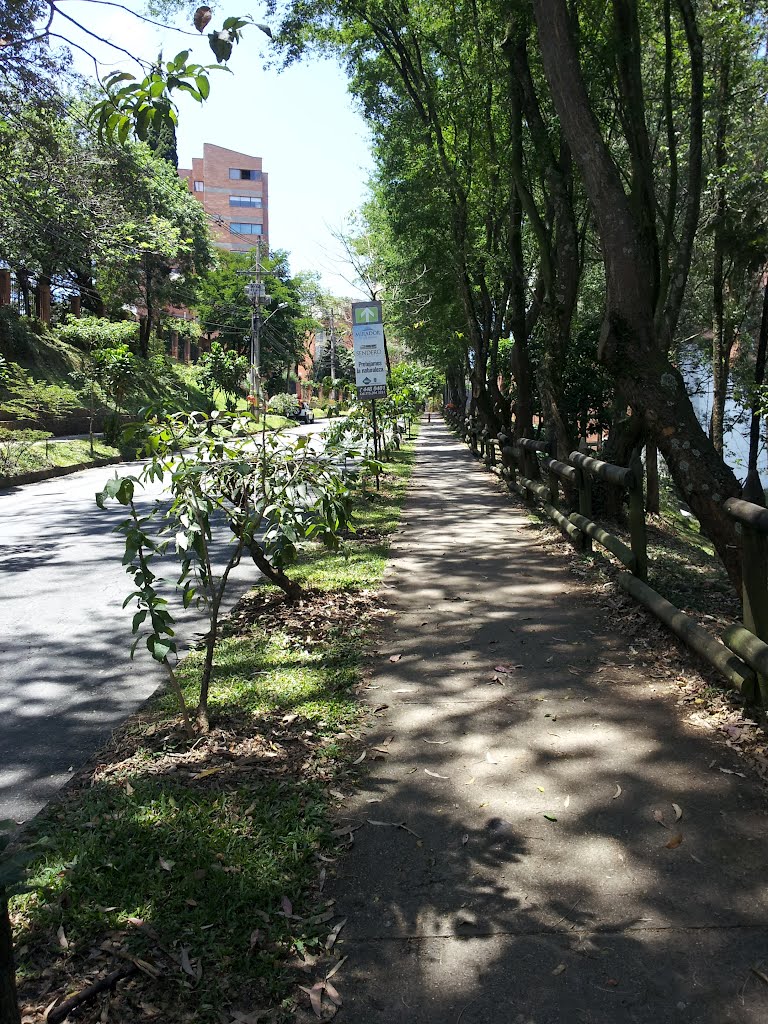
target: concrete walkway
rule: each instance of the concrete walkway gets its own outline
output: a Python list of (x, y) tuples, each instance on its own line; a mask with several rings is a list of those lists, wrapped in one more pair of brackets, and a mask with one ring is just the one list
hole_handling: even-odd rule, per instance
[(558, 560), (530, 542), (526, 517), (440, 422), (422, 426), (410, 498), (387, 580), (396, 614), (383, 642), (368, 697), (376, 706), (387, 705), (371, 745), (387, 750), (340, 812), (343, 820), (360, 824), (351, 852), (340, 858), (333, 890), (339, 913), (349, 918), (338, 947), (350, 956), (336, 980), (345, 1002), (336, 1019), (351, 1024), (649, 1024), (764, 1024), (768, 1019), (768, 821), (765, 798), (757, 781), (718, 770), (748, 771), (721, 742), (687, 725), (672, 698), (623, 638), (600, 624), (600, 610)]

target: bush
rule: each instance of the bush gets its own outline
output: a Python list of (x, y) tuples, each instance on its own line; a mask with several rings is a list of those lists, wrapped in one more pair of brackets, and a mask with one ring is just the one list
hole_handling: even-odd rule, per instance
[(18, 418), (37, 420), (40, 416), (61, 417), (82, 406), (80, 395), (74, 388), (66, 385), (49, 384), (35, 380), (20, 365), (3, 360), (0, 369), (0, 384), (8, 397), (1, 403), (4, 412)]
[(9, 306), (0, 307), (0, 351), (7, 359), (29, 357), (34, 353), (36, 346), (36, 338), (47, 331), (39, 321), (23, 317), (13, 308)]
[(98, 380), (116, 409), (124, 407), (129, 396), (140, 381), (140, 364), (127, 345), (122, 344), (112, 347), (97, 349), (93, 355)]
[(295, 394), (287, 394), (283, 393), (272, 396), (269, 400), (268, 405), (268, 411), (277, 415), (281, 415), (286, 417), (293, 413), (299, 412), (299, 402)]
[(104, 348), (116, 348), (122, 346), (135, 347), (138, 341), (138, 324), (133, 321), (112, 321), (108, 319), (89, 316), (75, 317), (71, 315), (66, 318), (65, 322), (54, 329), (54, 335), (62, 341), (86, 351)]

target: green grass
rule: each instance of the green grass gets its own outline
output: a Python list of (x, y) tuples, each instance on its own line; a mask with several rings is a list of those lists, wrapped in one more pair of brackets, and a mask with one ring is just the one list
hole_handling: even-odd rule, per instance
[(16, 476), (31, 472), (57, 467), (67, 467), (82, 464), (95, 463), (105, 459), (118, 458), (121, 453), (118, 449), (100, 441), (94, 440), (93, 455), (91, 455), (89, 442), (85, 440), (77, 440), (62, 442), (36, 442), (31, 445), (18, 445), (18, 454), (14, 456), (12, 442), (0, 440), (2, 446), (11, 445), (13, 467), (7, 478), (11, 479)]
[[(123, 729), (67, 795), (35, 822), (29, 838), (43, 837), (44, 850), (32, 867), (35, 891), (13, 901), (22, 1001), (37, 1013), (55, 997), (84, 987), (98, 968), (110, 972), (131, 956), (161, 975), (155, 980), (145, 973), (119, 986), (116, 1019), (129, 1019), (149, 1003), (164, 1021), (218, 1022), (223, 1009), (275, 1011), (274, 1021), (290, 1012), (295, 979), (286, 963), (291, 956), (323, 953), (323, 942), (333, 924), (333, 908), (323, 903), (316, 885), (323, 863), (317, 856), (331, 846), (328, 790), (350, 771), (364, 714), (354, 695), (372, 623), (366, 620), (386, 562), (388, 536), (396, 529), (413, 457), (408, 447), (388, 465), (381, 492), (357, 496), (357, 534), (350, 536), (346, 558), (311, 547), (293, 572), (311, 595), (300, 606), (285, 606), (272, 588), (260, 587), (235, 610), (218, 645), (210, 696), (211, 734), (193, 744), (180, 732), (173, 698), (161, 695)], [(189, 700), (195, 702), (202, 656), (195, 651), (181, 666), (178, 675)], [(81, 1020), (97, 1021), (100, 1005), (96, 1002)]]

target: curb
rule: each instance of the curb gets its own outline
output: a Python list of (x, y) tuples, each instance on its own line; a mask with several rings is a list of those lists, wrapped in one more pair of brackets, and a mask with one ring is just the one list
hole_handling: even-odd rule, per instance
[(88, 469), (115, 465), (123, 462), (122, 456), (108, 459), (96, 460), (92, 462), (79, 463), (71, 466), (61, 467), (53, 467), (12, 477), (0, 477), (0, 490), (6, 489), (68, 475)]

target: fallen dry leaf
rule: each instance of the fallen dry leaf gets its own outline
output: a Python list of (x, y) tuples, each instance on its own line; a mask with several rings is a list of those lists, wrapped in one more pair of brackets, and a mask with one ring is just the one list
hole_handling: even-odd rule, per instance
[(672, 806), (675, 813), (675, 820), (680, 821), (683, 815), (683, 811), (681, 807), (676, 803), (672, 803)]
[(617, 799), (622, 793), (622, 789), (620, 785), (616, 784), (616, 790), (612, 798), (613, 799)]
[(564, 807), (569, 807), (570, 801), (570, 795), (567, 795), (564, 801)]
[(366, 751), (364, 751), (351, 763), (355, 764), (359, 764), (365, 759), (366, 755)]
[(65, 934), (63, 925), (60, 925), (56, 932), (58, 941), (60, 947), (64, 949), (69, 949), (69, 942)]
[(322, 1018), (323, 1014), (322, 1007), (322, 993), (325, 987), (325, 982), (318, 982), (310, 988), (303, 986), (297, 986), (303, 991), (308, 994), (312, 1008), (318, 1018)]
[(162, 857), (158, 857), (159, 864), (162, 869), (168, 872), (171, 872), (174, 866), (175, 862), (171, 860), (167, 860)]
[(675, 849), (681, 845), (683, 841), (683, 834), (678, 833), (673, 835), (666, 844), (664, 844), (666, 848), (671, 849)]
[(289, 917), (293, 916), (293, 911), (292, 904), (288, 897), (284, 895), (281, 899), (281, 905), (282, 911), (285, 917)]
[(331, 950), (337, 939), (340, 932), (348, 921), (345, 917), (342, 921), (335, 925), (328, 935), (325, 944), (326, 950)]
[(671, 828), (664, 820), (664, 816), (662, 811), (658, 810), (654, 810), (653, 815), (654, 820), (659, 824), (666, 828)]
[(191, 977), (197, 977), (196, 973), (191, 964), (188, 953), (188, 947), (181, 947), (180, 954), (180, 963), (183, 971)]
[(448, 740), (433, 740), (425, 739), (425, 743), (436, 745), (443, 745), (448, 743)]
[(334, 976), (340, 969), (348, 957), (346, 955), (340, 959), (334, 966), (326, 975), (326, 981)]
[(238, 1024), (261, 1024), (265, 1017), (261, 1011), (255, 1011), (251, 1013), (245, 1013), (241, 1011), (233, 1010), (229, 1011), (233, 1019)]
[(334, 986), (326, 978), (325, 985), (325, 991), (330, 1000), (339, 1008), (342, 1004), (342, 998)]
[(389, 657), (389, 661), (395, 663), (400, 661), (402, 656), (401, 654), (397, 654)]
[(488, 750), (485, 756), (485, 762), (492, 764), (498, 764), (498, 762), (492, 755)]
[(425, 773), (430, 776), (435, 778), (442, 779), (448, 779), (449, 777), (439, 774), (428, 769), (424, 769)]
[(556, 976), (562, 974), (566, 969), (566, 964), (561, 963), (552, 970), (551, 975)]

